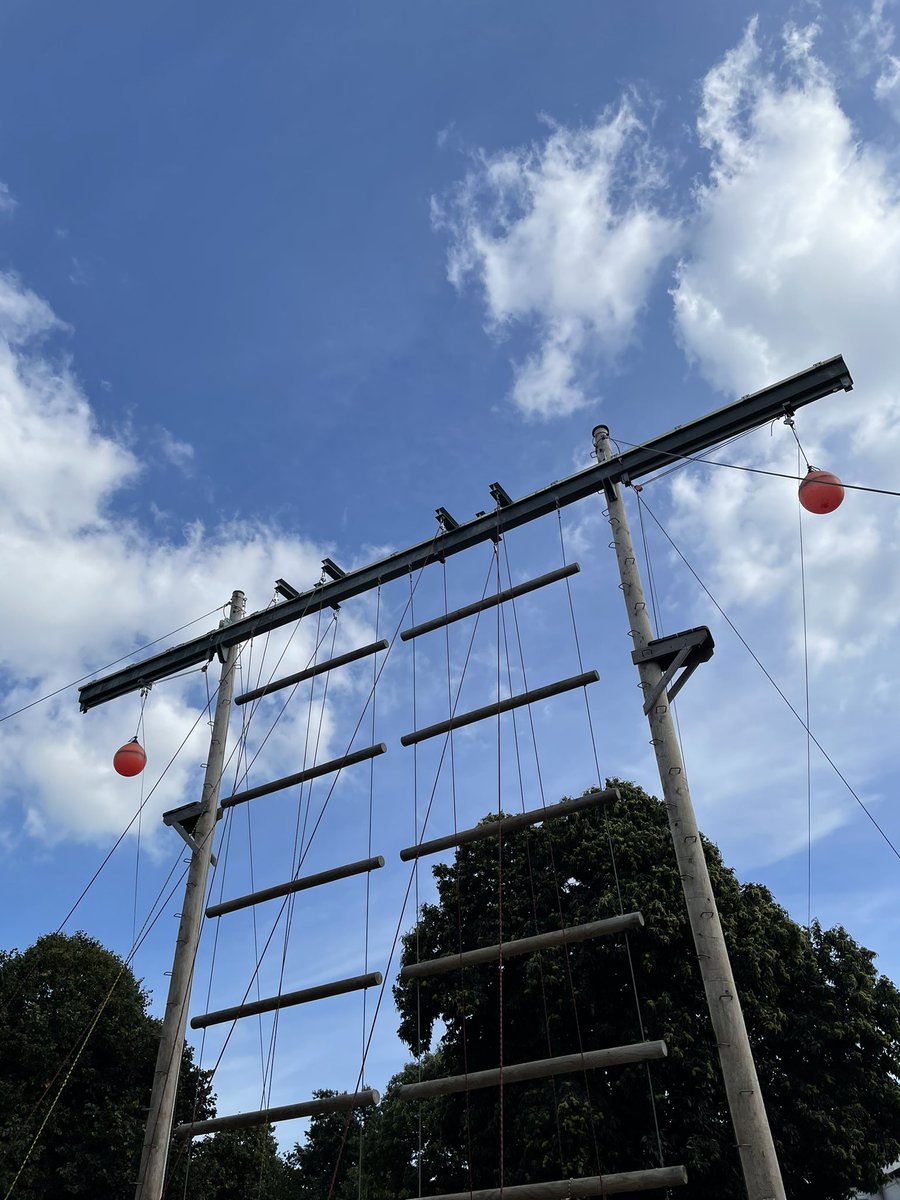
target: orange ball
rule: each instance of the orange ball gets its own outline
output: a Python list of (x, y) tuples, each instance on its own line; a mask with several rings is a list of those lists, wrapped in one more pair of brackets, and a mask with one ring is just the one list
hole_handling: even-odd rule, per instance
[(132, 777), (141, 773), (146, 765), (146, 753), (135, 737), (119, 749), (114, 756), (113, 763), (115, 771), (125, 777)]
[(844, 490), (838, 477), (832, 473), (810, 468), (806, 476), (799, 485), (798, 494), (801, 505), (811, 513), (824, 514), (832, 512), (843, 502)]

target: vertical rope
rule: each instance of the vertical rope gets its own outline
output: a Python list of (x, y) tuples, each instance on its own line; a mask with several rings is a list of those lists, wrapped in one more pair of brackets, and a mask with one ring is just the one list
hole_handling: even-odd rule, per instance
[[(805, 560), (803, 530), (803, 508), (798, 498), (798, 523), (803, 641), (806, 744), (807, 871), (807, 917), (806, 926), (808, 938), (811, 930), (811, 879), (812, 857), (811, 799), (811, 750), (809, 662), (807, 612), (807, 598), (805, 572)], [(804, 456), (798, 438), (798, 476), (801, 472), (801, 463)]]
[[(421, 981), (416, 978), (416, 1045), (417, 1081), (422, 1082), (421, 988)], [(419, 886), (419, 856), (414, 859), (413, 869), (414, 881), (416, 963), (421, 961), (419, 922), (421, 910)], [(418, 810), (418, 742), (412, 746), (413, 754), (413, 845), (419, 842)], [(423, 1157), (423, 1135), (422, 1100), (417, 1103), (417, 1127), (418, 1139), (417, 1162), (417, 1194), (422, 1197)], [(412, 729), (418, 728), (416, 638), (412, 642)], [(410, 625), (415, 626), (413, 577), (411, 571), (409, 575), (410, 599)]]
[[(137, 825), (132, 927), (132, 944), (135, 940), (137, 928), (137, 917), (141, 855), (142, 831), (142, 815), (145, 802), (145, 774), (142, 770), (140, 780), (140, 800), (137, 815)], [(144, 711), (147, 697), (149, 693), (149, 687), (141, 688), (140, 697), (140, 708), (135, 737), (143, 747), (146, 753), (146, 737), (144, 719)]]
[[(503, 865), (503, 839), (502, 830), (498, 833), (497, 844), (498, 897), (498, 935), (499, 951), (498, 974), (498, 1041), (500, 1074), (499, 1087), (499, 1191), (501, 1200), (504, 1192), (505, 1112), (505, 1095), (503, 1069), (504, 1062), (504, 985), (503, 938), (503, 912), (504, 890)], [(499, 819), (502, 814), (502, 714), (498, 711), (496, 728), (497, 734), (497, 814)], [(502, 604), (498, 603), (496, 627), (496, 692), (498, 705), (501, 699), (501, 626)], [(498, 597), (502, 587), (500, 567), (500, 510), (498, 506), (497, 513), (497, 538), (494, 543), (494, 556), (496, 575), (496, 590)]]
[[(640, 1040), (645, 1041), (646, 1037), (630, 939), (626, 931), (623, 936)], [(604, 808), (603, 818), (620, 915), (624, 913), (624, 903), (608, 811)], [(650, 1063), (645, 1061), (646, 1074), (659, 1163), (664, 1166), (664, 1158)], [(602, 787), (602, 781), (595, 735), (587, 690), (583, 688), (585, 708), (597, 779), (598, 787)], [(580, 672), (584, 670), (570, 581), (565, 580), (574, 640)], [(560, 545), (563, 563), (567, 561), (566, 548), (560, 509), (557, 509)]]
[[(458, 833), (458, 824), (454, 738), (452, 728), (448, 733), (451, 787), (451, 800), (454, 836)], [(452, 718), (455, 708), (452, 689), (449, 623), (444, 625), (447, 682), (448, 716)], [(467, 1165), (470, 1193), (473, 1189), (472, 1170), (472, 1153), (469, 1091), (467, 1082), (465, 1094), (466, 1098), (465, 1118), (467, 1149)], [(462, 978), (459, 991), (464, 1076), (468, 1082), (468, 1049), (466, 1013), (462, 1005)], [(463, 950), (463, 936), (459, 871), (456, 871), (456, 906), (458, 949), (460, 954)], [(445, 618), (449, 612), (446, 559), (441, 553), (444, 611)], [(461, 680), (457, 694), (457, 701), (462, 684)]]
[[(368, 973), (369, 956), (371, 871), (367, 871), (365, 878), (365, 914), (364, 959), (363, 974)], [(369, 784), (367, 838), (367, 857), (372, 858), (373, 827), (374, 775), (374, 759), (369, 760)], [(357, 1177), (358, 1185), (358, 1200), (362, 1200), (362, 1187), (364, 1156), (364, 1138), (366, 1115), (364, 1110), (360, 1115)], [(376, 737), (376, 688), (378, 680), (378, 670), (377, 655), (373, 655), (373, 677), (371, 699), (371, 731), (370, 744), (374, 745)], [(364, 1069), (366, 1053), (367, 1011), (367, 997), (368, 989), (362, 988), (361, 1077), (364, 1082)], [(378, 642), (379, 632), (381, 593), (381, 584), (379, 580), (376, 595), (376, 607), (374, 640)]]

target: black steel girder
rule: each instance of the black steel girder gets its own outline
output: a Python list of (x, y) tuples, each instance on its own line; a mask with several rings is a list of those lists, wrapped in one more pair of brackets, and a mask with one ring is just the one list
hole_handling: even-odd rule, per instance
[(499, 513), (493, 511), (447, 530), (438, 531), (432, 538), (308, 590), (295, 597), (79, 687), (80, 704), (82, 712), (208, 660), (228, 646), (234, 645), (366, 592), (380, 583), (388, 582), (497, 536), (498, 526), (506, 532), (621, 482), (634, 482), (682, 458), (697, 455), (720, 442), (796, 410), (834, 392), (853, 388), (852, 378), (842, 356), (837, 356), (670, 431), (644, 444), (503, 506)]

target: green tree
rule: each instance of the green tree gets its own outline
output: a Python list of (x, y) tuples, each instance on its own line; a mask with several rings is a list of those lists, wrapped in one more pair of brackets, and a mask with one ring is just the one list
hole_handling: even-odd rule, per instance
[(188, 1176), (188, 1194), (192, 1200), (293, 1200), (298, 1194), (292, 1182), (295, 1176), (293, 1169), (279, 1154), (271, 1126), (237, 1130), (225, 1130), (194, 1144)]
[[(147, 995), (122, 960), (82, 933), (71, 936), (56, 933), (41, 938), (25, 952), (0, 953), (0, 1190), (4, 1195), (18, 1175), (13, 1195), (24, 1200), (64, 1197), (132, 1197), (136, 1181), (160, 1025), (146, 1013)], [(193, 1063), (189, 1048), (184, 1056), (176, 1119), (189, 1120), (197, 1096), (200, 1116), (209, 1113), (207, 1077)]]
[[(642, 911), (647, 926), (629, 940), (646, 1039), (665, 1038), (670, 1054), (650, 1071), (665, 1163), (685, 1163), (695, 1200), (740, 1200), (744, 1195), (708, 1017), (663, 805), (633, 786), (614, 781), (623, 799), (608, 816), (597, 809), (506, 838), (500, 863), (494, 840), (462, 847), (451, 865), (435, 867), (438, 903), (424, 906), (416, 929), (404, 938), (403, 962), (431, 958), (498, 941), (501, 923), (498, 882), (502, 876), (502, 939), (606, 917), (620, 910), (609, 847), (613, 847), (624, 909)], [(900, 992), (873, 968), (873, 956), (840, 928), (803, 930), (756, 884), (740, 884), (712, 844), (705, 845), (789, 1195), (796, 1200), (846, 1200), (857, 1190), (876, 1190), (883, 1167), (900, 1153)], [(370, 1200), (416, 1196), (421, 1137), (424, 1194), (497, 1186), (502, 1137), (505, 1184), (659, 1165), (646, 1066), (633, 1066), (504, 1087), (502, 1121), (497, 1088), (410, 1105), (396, 1099), (396, 1078), (367, 1125), (362, 1190)], [(502, 1014), (503, 1061), (509, 1063), (641, 1040), (624, 939), (603, 939), (506, 961), (501, 972), (490, 965), (395, 987), (403, 1037), (413, 1054), (423, 1051), (423, 1074), (456, 1074), (498, 1066)], [(321, 1138), (316, 1153), (333, 1161), (338, 1147)]]

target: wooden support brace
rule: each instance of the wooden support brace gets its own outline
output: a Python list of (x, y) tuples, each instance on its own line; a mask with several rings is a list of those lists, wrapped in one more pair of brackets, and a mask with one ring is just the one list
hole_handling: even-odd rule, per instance
[(495, 1188), (432, 1196), (426, 1200), (571, 1200), (578, 1200), (585, 1197), (603, 1196), (661, 1189), (687, 1184), (687, 1174), (683, 1165), (609, 1174), (600, 1176), (510, 1186), (499, 1189)]
[(220, 805), (223, 810), (248, 801), (340, 770), (344, 768), (373, 758), (386, 752), (387, 748), (383, 742), (379, 744), (356, 751), (341, 757), (259, 786), (237, 793), (224, 799)]
[(399, 1099), (411, 1101), (483, 1088), (538, 1079), (590, 1069), (599, 1069), (659, 1059), (667, 1056), (665, 1041), (652, 1041), (510, 1065), (458, 1076), (451, 1076), (400, 1086), (398, 1093)]
[(367, 974), (316, 986), (212, 1012), (192, 1018), (190, 1023), (192, 1028), (197, 1029), (245, 1017), (259, 1014), (360, 990), (381, 984), (382, 976), (380, 972), (372, 972)]
[(481, 964), (496, 962), (503, 959), (585, 941), (600, 936), (605, 936), (642, 928), (645, 922), (639, 911), (533, 936), (408, 965), (400, 970), (400, 979), (426, 978)]
[(245, 1128), (298, 1118), (348, 1110), (377, 1104), (380, 1099), (379, 1093), (371, 1088), (358, 1092), (320, 1098), (295, 1104), (231, 1115), (176, 1126), (173, 1130), (173, 1137), (181, 1139), (190, 1138), (227, 1129)]
[(243, 705), (275, 692), (332, 670), (338, 667), (352, 663), (388, 648), (389, 642), (383, 639), (304, 669), (298, 672), (242, 694), (235, 698), (235, 705)]
[(462, 714), (454, 716), (445, 721), (411, 732), (401, 737), (401, 744), (405, 746), (413, 745), (420, 742), (493, 716), (508, 712), (518, 708), (599, 681), (599, 674), (595, 669), (554, 683), (525, 692)]
[(618, 789), (612, 788), (590, 792), (582, 796), (565, 800), (555, 804), (496, 820), (488, 821), (462, 831), (405, 848), (400, 851), (401, 861), (407, 861), (454, 847), (490, 838), (497, 838), (543, 822), (614, 802), (620, 798)]
[(423, 634), (439, 629), (482, 611), (541, 588), (559, 580), (570, 577), (580, 571), (580, 566), (575, 562), (564, 567), (524, 582), (438, 617), (401, 632), (401, 640), (408, 641)]
[(299, 878), (227, 901), (209, 906), (206, 910), (206, 917), (211, 918), (216, 917), (273, 899), (279, 898), (335, 881), (378, 869), (384, 867), (384, 859), (381, 855), (347, 864), (314, 874)]

